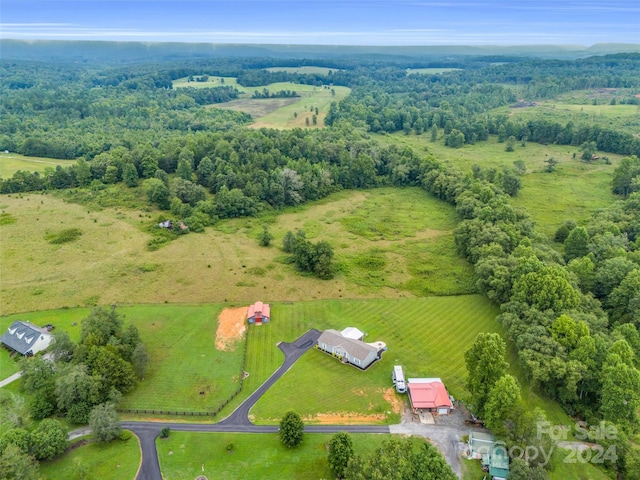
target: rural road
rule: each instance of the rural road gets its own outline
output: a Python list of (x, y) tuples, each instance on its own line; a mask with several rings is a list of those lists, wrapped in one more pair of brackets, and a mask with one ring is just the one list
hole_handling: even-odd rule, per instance
[[(278, 433), (278, 425), (254, 425), (248, 418), (249, 411), (266, 391), (287, 371), (291, 368), (300, 357), (315, 344), (321, 332), (313, 328), (291, 343), (282, 342), (278, 346), (286, 356), (283, 364), (229, 416), (221, 421), (214, 424), (129, 421), (122, 422), (122, 428), (132, 431), (140, 440), (142, 462), (135, 480), (162, 480), (156, 445), (156, 440), (162, 428), (167, 427), (174, 431), (211, 433), (220, 432), (251, 433)], [(403, 434), (420, 436), (431, 439), (439, 448), (460, 479), (461, 469), (458, 444), (462, 435), (468, 434), (469, 428), (465, 427), (444, 425), (423, 425), (405, 421), (397, 425), (313, 425), (305, 426), (305, 433), (335, 433), (343, 431), (354, 433)], [(70, 433), (69, 439), (88, 434), (91, 430), (84, 428)]]

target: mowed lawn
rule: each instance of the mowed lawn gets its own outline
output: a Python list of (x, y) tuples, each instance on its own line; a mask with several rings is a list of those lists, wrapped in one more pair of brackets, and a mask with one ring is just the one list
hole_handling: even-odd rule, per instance
[(54, 169), (59, 165), (64, 166), (69, 166), (75, 164), (75, 160), (64, 160), (41, 157), (32, 157), (14, 153), (0, 153), (0, 178), (11, 178), (15, 172), (21, 170), (21, 171), (38, 172), (43, 173), (47, 168)]
[[(182, 432), (172, 432), (167, 439), (157, 439), (156, 443), (163, 477), (172, 480), (192, 480), (201, 474), (210, 479), (229, 480), (259, 479), (264, 480), (305, 480), (333, 478), (327, 462), (327, 445), (333, 435), (327, 434), (306, 434), (302, 444), (294, 450), (288, 449), (282, 445), (277, 434), (258, 434), (224, 433), (217, 434)], [(366, 455), (374, 451), (385, 440), (393, 438), (389, 435), (375, 434), (352, 434), (354, 453), (358, 455)], [(419, 438), (413, 438), (416, 448), (425, 441)], [(227, 447), (232, 444), (234, 449), (228, 454)]]
[[(428, 151), (437, 158), (458, 167), (464, 172), (470, 172), (473, 165), (478, 165), (484, 168), (496, 168), (513, 167), (513, 161), (522, 160), (525, 164), (527, 171), (521, 178), (523, 187), (512, 200), (514, 205), (523, 207), (535, 222), (538, 229), (551, 239), (557, 229), (565, 220), (572, 219), (578, 222), (586, 220), (593, 211), (611, 204), (617, 198), (610, 190), (615, 167), (622, 156), (614, 154), (600, 152), (599, 156), (608, 156), (612, 164), (607, 165), (602, 159), (589, 164), (581, 161), (579, 148), (573, 146), (545, 145), (529, 142), (523, 147), (517, 142), (514, 152), (505, 152), (505, 143), (498, 143), (496, 138), (492, 136), (489, 141), (480, 142), (457, 149), (444, 146), (442, 137), (435, 142), (430, 142), (428, 135), (416, 136), (407, 136), (397, 134), (386, 137), (387, 141), (392, 141)], [(560, 162), (553, 172), (547, 172), (545, 160), (552, 157)]]
[[(74, 479), (78, 478), (108, 480), (122, 480), (135, 478), (141, 460), (140, 445), (137, 436), (133, 435), (126, 441), (117, 439), (107, 443), (97, 443), (93, 441), (86, 443), (80, 443), (81, 446), (67, 450), (64, 454), (52, 460), (40, 462), (39, 477), (42, 480)], [(78, 463), (85, 469), (84, 477), (79, 477)]]
[[(221, 221), (203, 233), (182, 236), (156, 251), (148, 251), (147, 243), (151, 237), (146, 229), (161, 212), (130, 208), (105, 208), (100, 210), (66, 202), (50, 195), (34, 194), (21, 196), (7, 195), (0, 196), (0, 210), (14, 221), (0, 229), (0, 260), (6, 273), (0, 285), (0, 314), (7, 314), (64, 307), (72, 308), (101, 304), (246, 302), (261, 298), (273, 301), (292, 301), (328, 298), (393, 298), (419, 295), (471, 293), (475, 291), (472, 266), (456, 254), (452, 233), (459, 218), (453, 207), (418, 188), (383, 188), (363, 191), (343, 191), (319, 201), (265, 216)], [(334, 247), (337, 271), (334, 279), (325, 281), (299, 274), (287, 260), (281, 249), (283, 235), (301, 227), (312, 241), (326, 240)], [(46, 236), (70, 228), (79, 228), (83, 234), (75, 241), (58, 245), (49, 244)], [(275, 238), (269, 248), (259, 247), (257, 239), (263, 225), (268, 225)], [(137, 190), (120, 186), (124, 195), (135, 197)]]

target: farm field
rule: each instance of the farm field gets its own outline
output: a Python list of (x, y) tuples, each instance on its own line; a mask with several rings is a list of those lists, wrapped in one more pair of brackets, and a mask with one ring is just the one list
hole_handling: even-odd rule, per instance
[[(127, 441), (117, 440), (100, 444), (93, 442), (84, 444), (83, 440), (77, 440), (81, 446), (68, 450), (60, 456), (48, 461), (40, 462), (39, 476), (40, 480), (51, 480), (80, 478), (110, 480), (133, 479), (138, 470), (141, 457), (139, 440), (133, 435)], [(78, 463), (86, 469), (83, 478), (78, 475)]]
[(20, 170), (24, 171), (37, 172), (43, 173), (47, 168), (55, 169), (56, 165), (67, 166), (74, 164), (76, 160), (64, 160), (39, 157), (34, 157), (26, 156), (16, 153), (0, 153), (0, 178), (11, 178), (15, 172)]
[[(324, 120), (332, 102), (337, 102), (347, 96), (350, 91), (347, 87), (336, 86), (331, 89), (290, 83), (277, 83), (262, 87), (254, 87), (247, 97), (212, 106), (216, 108), (227, 108), (248, 113), (252, 115), (256, 121), (248, 126), (252, 128), (279, 128), (283, 129), (298, 128), (319, 128), (324, 126)], [(272, 92), (283, 90), (295, 90), (301, 97), (276, 99), (254, 99), (249, 97), (254, 90), (261, 91), (263, 87)], [(312, 120), (316, 108), (318, 109), (317, 122), (314, 126)]]
[[(249, 127), (256, 128), (318, 128), (324, 125), (323, 121), (332, 102), (338, 102), (349, 94), (350, 90), (348, 87), (337, 86), (329, 88), (286, 82), (279, 82), (263, 86), (245, 87), (239, 85), (234, 77), (222, 77), (210, 76), (206, 82), (188, 82), (186, 77), (172, 81), (174, 88), (192, 87), (197, 88), (203, 88), (221, 86), (233, 86), (241, 92), (240, 98), (224, 103), (211, 105), (207, 108), (222, 108), (249, 113), (256, 121)], [(296, 91), (300, 96), (292, 98), (251, 99), (255, 90), (260, 92), (266, 88), (272, 93), (284, 90)], [(318, 108), (317, 124), (313, 125), (312, 116)]]
[[(306, 434), (302, 444), (294, 450), (288, 449), (281, 444), (277, 434), (242, 434), (238, 433), (210, 434), (172, 431), (169, 438), (156, 441), (163, 477), (173, 480), (191, 480), (199, 475), (205, 475), (209, 478), (229, 480), (254, 478), (280, 480), (290, 479), (294, 480), (328, 479), (333, 478), (327, 462), (327, 444), (333, 435), (327, 434)], [(354, 453), (358, 455), (365, 455), (373, 451), (385, 440), (392, 437), (388, 435), (352, 434)], [(227, 452), (228, 444), (234, 444), (232, 453)], [(418, 446), (423, 440), (415, 437), (415, 442)]]
[[(4, 226), (1, 231), (0, 262), (12, 276), (3, 276), (0, 288), (0, 311), (2, 315), (30, 311), (101, 304), (233, 302), (259, 298), (277, 301), (329, 298), (393, 298), (418, 295), (474, 293), (473, 269), (456, 254), (452, 232), (458, 219), (454, 208), (417, 188), (398, 189), (384, 188), (364, 191), (341, 192), (319, 201), (263, 217), (222, 221), (202, 233), (183, 236), (156, 251), (149, 251), (146, 244), (151, 237), (146, 230), (158, 213), (138, 209), (90, 207), (69, 203), (50, 195), (34, 194), (21, 196), (5, 195), (0, 199), (0, 210), (16, 221)], [(303, 228), (312, 241), (326, 240), (334, 246), (338, 272), (333, 280), (321, 281), (299, 274), (287, 263), (279, 247), (285, 232)], [(77, 227), (83, 234), (73, 242), (55, 245), (47, 242), (46, 235)], [(256, 239), (265, 223), (275, 237), (270, 248), (260, 247)], [(135, 195), (138, 189), (121, 188), (125, 195)], [(120, 191), (115, 188), (109, 195), (116, 198)]]
[[(513, 204), (525, 208), (536, 224), (538, 229), (551, 239), (558, 227), (567, 219), (572, 219), (578, 222), (583, 221), (595, 210), (609, 205), (618, 198), (611, 192), (611, 183), (615, 167), (622, 156), (614, 154), (606, 154), (612, 162), (610, 166), (601, 161), (588, 164), (579, 160), (580, 154), (576, 146), (542, 145), (529, 142), (524, 148), (517, 144), (514, 152), (506, 152), (504, 143), (498, 143), (496, 138), (492, 136), (488, 142), (480, 142), (457, 149), (444, 146), (441, 139), (436, 142), (430, 142), (426, 136), (406, 136), (398, 134), (390, 136), (382, 136), (383, 141), (394, 141), (430, 152), (437, 158), (458, 167), (465, 172), (469, 172), (474, 164), (487, 168), (494, 168), (512, 167), (515, 160), (523, 160), (528, 170), (522, 178), (522, 188), (512, 200)], [(554, 172), (547, 172), (545, 160), (552, 157), (559, 161)], [(574, 152), (577, 158), (573, 158)]]

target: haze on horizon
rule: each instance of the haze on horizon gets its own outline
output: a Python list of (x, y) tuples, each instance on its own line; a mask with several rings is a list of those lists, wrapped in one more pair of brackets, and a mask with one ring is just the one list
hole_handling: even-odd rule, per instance
[(2, 0), (0, 39), (100, 40), (160, 42), (195, 42), (249, 44), (351, 45), (512, 45), (567, 44), (589, 46), (598, 43), (627, 43), (640, 44), (640, 2), (636, 0), (593, 0), (580, 1), (558, 0), (463, 0), (459, 1), (431, 0), (184, 0)]

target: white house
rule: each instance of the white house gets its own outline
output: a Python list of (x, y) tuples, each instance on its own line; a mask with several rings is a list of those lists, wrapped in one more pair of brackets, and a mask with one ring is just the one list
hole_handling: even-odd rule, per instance
[(15, 321), (0, 338), (0, 342), (8, 348), (26, 356), (34, 355), (48, 347), (52, 340), (52, 336), (47, 329), (39, 327), (27, 321)]

